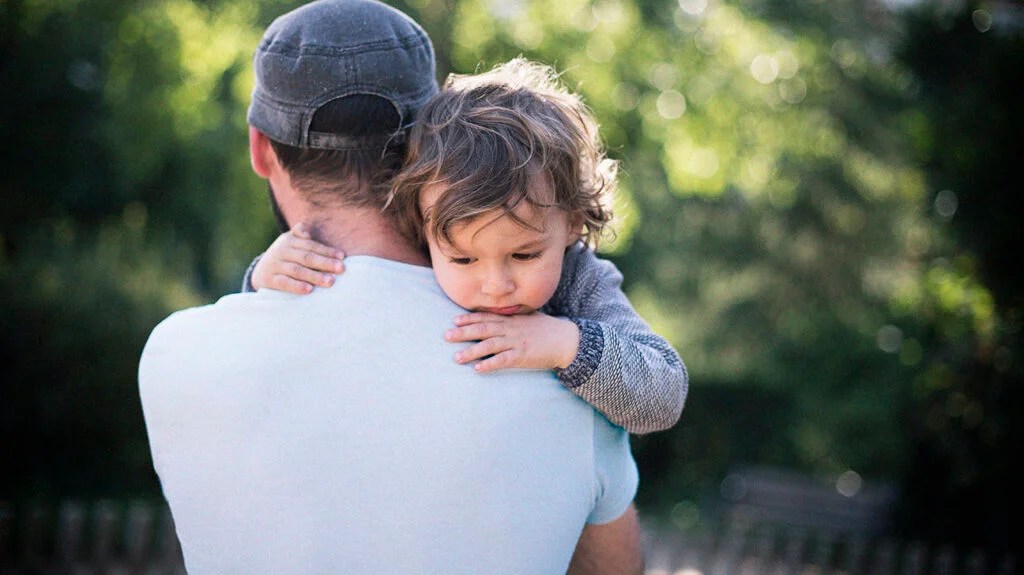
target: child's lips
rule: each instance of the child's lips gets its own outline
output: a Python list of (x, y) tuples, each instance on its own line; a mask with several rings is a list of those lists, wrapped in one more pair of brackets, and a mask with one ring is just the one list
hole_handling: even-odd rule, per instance
[(480, 311), (502, 315), (515, 315), (519, 313), (522, 308), (522, 305), (517, 305), (513, 306), (508, 306), (504, 307), (490, 308), (486, 307), (480, 308)]

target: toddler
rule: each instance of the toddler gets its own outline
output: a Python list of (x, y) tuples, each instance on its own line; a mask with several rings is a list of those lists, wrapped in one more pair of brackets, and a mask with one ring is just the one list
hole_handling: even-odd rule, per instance
[[(455, 354), (455, 362), (470, 363), (479, 372), (508, 368), (552, 369), (566, 387), (631, 433), (646, 433), (670, 428), (679, 418), (688, 388), (687, 370), (674, 349), (638, 316), (621, 289), (622, 276), (613, 264), (596, 256), (593, 249), (610, 216), (604, 201), (615, 190), (615, 163), (604, 156), (594, 119), (579, 97), (563, 89), (550, 68), (518, 58), (479, 75), (451, 75), (441, 92), (423, 107), (411, 132), (405, 164), (392, 183), (389, 205), (403, 234), (427, 247), (437, 281), (449, 298), (471, 312), (458, 316), (444, 337), (451, 342), (474, 342)], [(267, 287), (302, 294), (316, 286), (329, 287), (342, 267), (341, 254), (312, 240), (301, 223), (280, 237), (246, 272), (245, 291)]]

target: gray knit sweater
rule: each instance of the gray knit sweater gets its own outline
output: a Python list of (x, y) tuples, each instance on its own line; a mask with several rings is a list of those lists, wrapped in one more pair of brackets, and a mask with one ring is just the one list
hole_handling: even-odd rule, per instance
[[(678, 421), (688, 392), (688, 376), (685, 366), (676, 352), (665, 339), (655, 334), (632, 307), (621, 288), (623, 276), (611, 262), (599, 258), (581, 242), (567, 249), (559, 284), (553, 297), (541, 311), (550, 315), (566, 317), (580, 328), (580, 346), (576, 358), (567, 368), (554, 371), (567, 388), (602, 412), (609, 420), (635, 435), (668, 429)], [(253, 291), (251, 277), (259, 256), (247, 268), (243, 282), (243, 292)]]
[(560, 282), (553, 297), (542, 311), (551, 315), (567, 317), (580, 328), (580, 346), (576, 358), (565, 370), (555, 370), (560, 380), (577, 395), (601, 411), (608, 419), (632, 433), (639, 434), (667, 429), (678, 422), (688, 390), (688, 375), (684, 364), (670, 344), (652, 331), (645, 321), (636, 313), (621, 288), (623, 277), (613, 263), (599, 258), (581, 242), (567, 249)]

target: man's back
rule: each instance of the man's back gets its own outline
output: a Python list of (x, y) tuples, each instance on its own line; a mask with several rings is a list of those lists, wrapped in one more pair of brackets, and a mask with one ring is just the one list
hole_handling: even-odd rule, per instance
[(627, 437), (566, 390), (547, 372), (521, 371), (482, 376), (451, 361), (457, 346), (444, 342), (443, 331), (461, 310), (446, 300), (429, 269), (368, 257), (351, 257), (334, 287), (301, 298), (264, 290), (254, 295), (227, 296), (215, 305), (174, 314), (154, 331), (141, 360), (140, 385), (154, 461), (174, 516), (190, 573), (466, 572), (471, 573), (564, 573), (585, 522), (609, 522), (625, 511), (636, 489), (636, 469), (629, 455)]

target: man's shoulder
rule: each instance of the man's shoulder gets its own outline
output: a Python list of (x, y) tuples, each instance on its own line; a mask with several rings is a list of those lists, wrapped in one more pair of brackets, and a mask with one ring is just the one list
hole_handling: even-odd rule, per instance
[(207, 323), (216, 322), (226, 314), (235, 311), (241, 303), (252, 301), (255, 296), (254, 292), (241, 294), (228, 294), (211, 303), (180, 309), (171, 313), (157, 324), (151, 332), (150, 339), (183, 330), (196, 329)]
[(185, 354), (195, 354), (210, 351), (210, 342), (223, 338), (222, 332), (239, 324), (239, 319), (245, 316), (247, 307), (255, 302), (256, 294), (249, 293), (227, 295), (212, 303), (174, 311), (158, 323), (151, 331), (144, 346), (140, 360), (140, 375), (155, 361), (173, 361)]

